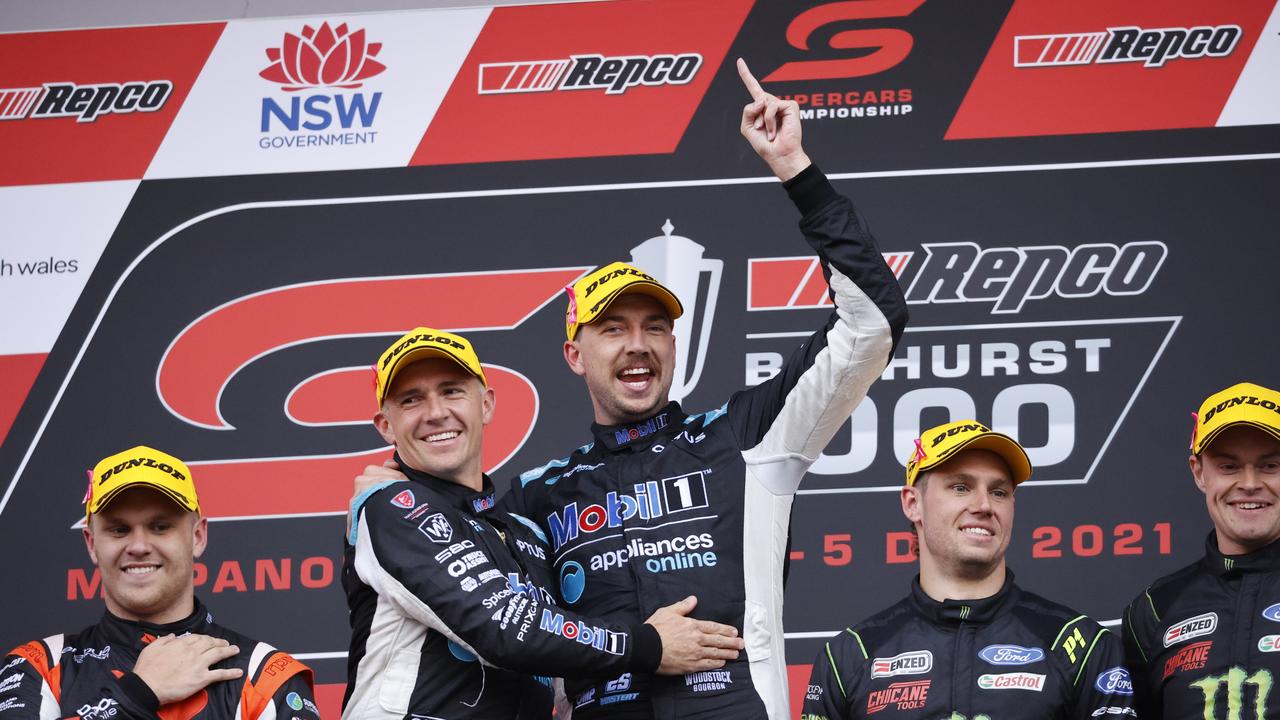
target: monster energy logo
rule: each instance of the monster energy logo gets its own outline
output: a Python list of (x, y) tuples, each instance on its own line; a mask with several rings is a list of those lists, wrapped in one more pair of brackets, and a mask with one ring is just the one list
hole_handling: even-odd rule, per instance
[[(1190, 687), (1201, 690), (1204, 695), (1204, 720), (1243, 720), (1243, 714), (1245, 685), (1252, 685), (1255, 689), (1253, 707), (1253, 718), (1267, 718), (1267, 700), (1273, 685), (1272, 672), (1262, 669), (1248, 676), (1244, 668), (1232, 667), (1225, 674), (1206, 677), (1190, 683)], [(1220, 716), (1218, 712), (1218, 692), (1225, 686), (1226, 692), (1225, 714)]]

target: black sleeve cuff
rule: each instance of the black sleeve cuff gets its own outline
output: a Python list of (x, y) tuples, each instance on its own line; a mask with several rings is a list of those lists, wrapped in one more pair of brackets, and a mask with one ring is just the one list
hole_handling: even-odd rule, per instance
[(807, 216), (812, 212), (822, 207), (837, 197), (838, 193), (815, 163), (811, 164), (794, 177), (784, 182), (783, 186), (791, 199), (803, 216)]
[(631, 656), (631, 671), (651, 674), (660, 666), (663, 651), (661, 637), (656, 629), (651, 625), (646, 623), (632, 627), (632, 634), (634, 645)]
[(158, 698), (149, 686), (138, 676), (132, 672), (126, 672), (117, 681), (122, 691), (134, 705), (153, 713), (157, 713), (160, 705)]

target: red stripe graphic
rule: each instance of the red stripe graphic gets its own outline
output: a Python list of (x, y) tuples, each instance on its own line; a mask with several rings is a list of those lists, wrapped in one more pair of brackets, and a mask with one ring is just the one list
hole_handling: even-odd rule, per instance
[[(288, 345), (336, 336), (380, 334), (393, 337), (427, 321), (436, 327), (452, 329), (511, 328), (562, 291), (563, 287), (581, 275), (583, 267), (503, 273), (440, 275), (400, 278), (345, 280), (275, 289), (235, 300), (200, 317), (177, 336), (163, 358), (157, 373), (157, 391), (171, 413), (187, 422), (215, 429), (231, 429), (221, 416), (218, 403), (222, 388), (241, 367), (260, 356)], [(419, 305), (403, 303), (387, 304), (387, 297), (432, 298), (429, 314)]]
[(42, 88), (36, 88), (20, 88), (0, 90), (0, 120), (9, 120), (25, 118), (41, 92)]
[[(749, 260), (748, 310), (798, 309), (830, 307), (832, 303), (818, 258), (808, 257), (793, 258), (754, 258)], [(911, 251), (883, 253), (884, 260), (894, 276), (900, 278), (913, 255)]]
[[(378, 464), (391, 455), (389, 448), (379, 447), (362, 453), (333, 457), (247, 459), (227, 462), (192, 462), (193, 474), (198, 477), (203, 513), (214, 518), (274, 516), (340, 512), (346, 508), (351, 495), (351, 480), (368, 464)], [(502, 367), (485, 365), (486, 378), (500, 400), (503, 410), (485, 430), (482, 459), (485, 472), (493, 472), (515, 453), (528, 435), (536, 418), (538, 401), (535, 389), (523, 375)], [(313, 387), (301, 386), (293, 395), (292, 411), (294, 418), (338, 422), (370, 422), (375, 410), (369, 369), (345, 374), (340, 380), (319, 382)], [(339, 392), (320, 398), (320, 392)]]
[(0, 444), (1, 446), (38, 375), (47, 357), (46, 353), (32, 354), (0, 355)]

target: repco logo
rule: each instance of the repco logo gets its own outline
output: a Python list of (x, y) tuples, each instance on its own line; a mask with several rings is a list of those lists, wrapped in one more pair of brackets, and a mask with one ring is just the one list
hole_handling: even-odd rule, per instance
[(159, 111), (172, 94), (173, 84), (167, 80), (78, 85), (73, 83), (45, 83), (39, 101), (30, 117), (41, 118), (75, 117), (79, 123), (95, 121), (99, 116), (112, 113), (121, 114)]
[(1138, 241), (1120, 245), (1105, 243), (1084, 244), (1070, 248), (1059, 246), (993, 247), (984, 249), (972, 242), (922, 244), (924, 259), (905, 297), (910, 304), (943, 303), (992, 303), (991, 313), (1018, 313), (1027, 301), (1051, 298), (1087, 298), (1103, 293), (1114, 296), (1139, 295), (1148, 289), (1162, 265), (1168, 251), (1164, 243), (1157, 241)]
[(607, 95), (619, 95), (636, 86), (685, 85), (692, 81), (703, 62), (703, 56), (697, 53), (642, 55), (608, 57), (597, 54), (574, 55), (567, 59), (484, 63), (479, 66), (478, 95), (543, 92), (558, 90), (603, 89)]
[(115, 474), (130, 469), (143, 466), (158, 469), (170, 475), (179, 480), (187, 480), (186, 476), (165, 462), (159, 462), (147, 457), (141, 457), (124, 461), (104, 471), (98, 479), (98, 485), (104, 483)]
[[(763, 78), (763, 82), (833, 79), (867, 76), (886, 71), (902, 62), (911, 51), (914, 41), (909, 31), (893, 28), (869, 28), (863, 29), (840, 30), (831, 34), (827, 43), (830, 50), (851, 51), (852, 57), (787, 62)], [(925, 0), (861, 0), (857, 2), (832, 2), (805, 10), (795, 17), (788, 26), (785, 35), (789, 44), (798, 51), (813, 52), (810, 41), (821, 29), (837, 23), (884, 18), (899, 18), (908, 16), (923, 4)]]

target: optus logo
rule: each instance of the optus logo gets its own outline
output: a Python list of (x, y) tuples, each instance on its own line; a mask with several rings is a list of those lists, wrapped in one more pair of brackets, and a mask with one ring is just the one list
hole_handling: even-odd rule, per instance
[(363, 80), (381, 73), (387, 68), (375, 59), (382, 47), (381, 43), (367, 43), (365, 29), (351, 32), (345, 22), (333, 30), (326, 21), (317, 29), (305, 25), (300, 35), (285, 33), (281, 47), (265, 49), (271, 64), (259, 73), (262, 78), (282, 85), (282, 89), (290, 92), (315, 87), (335, 87), (353, 89), (361, 87)]

